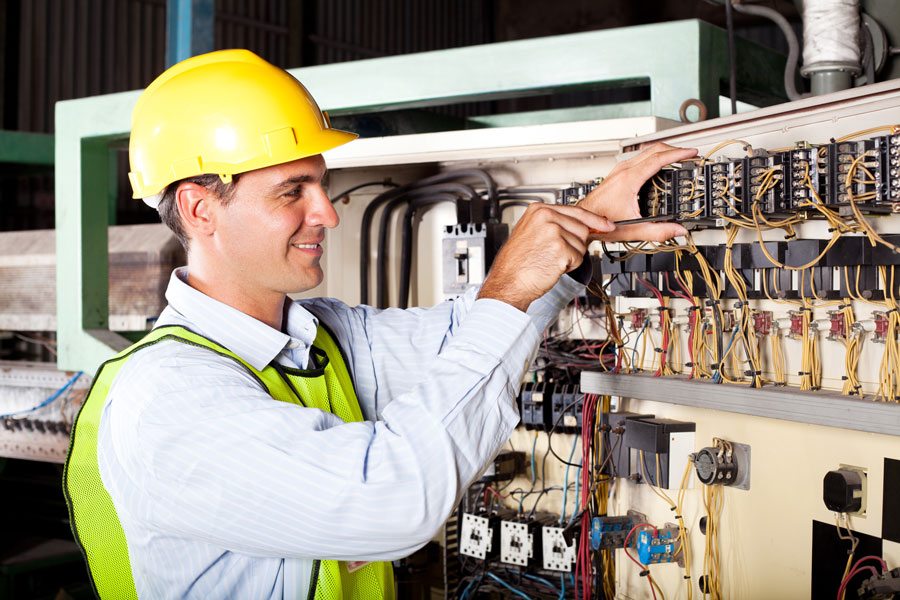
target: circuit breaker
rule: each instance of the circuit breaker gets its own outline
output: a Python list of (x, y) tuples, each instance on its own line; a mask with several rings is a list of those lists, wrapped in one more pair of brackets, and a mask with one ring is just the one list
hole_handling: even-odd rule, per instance
[(447, 226), (443, 232), (442, 245), (443, 290), (445, 299), (451, 299), (460, 296), (468, 289), (482, 284), (497, 253), (508, 236), (508, 225), (501, 223), (468, 223)]

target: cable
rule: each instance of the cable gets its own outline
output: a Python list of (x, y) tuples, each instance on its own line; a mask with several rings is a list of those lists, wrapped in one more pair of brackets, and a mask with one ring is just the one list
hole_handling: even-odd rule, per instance
[(737, 114), (736, 70), (736, 54), (734, 32), (733, 13), (733, 9), (731, 0), (725, 0), (727, 37), (729, 70), (729, 95), (731, 107), (731, 115)]
[(398, 292), (398, 307), (404, 309), (408, 307), (411, 283), (413, 236), (413, 221), (421, 209), (426, 209), (440, 203), (457, 201), (458, 197), (449, 193), (438, 193), (433, 196), (416, 200), (410, 200), (403, 217), (401, 236), (400, 273)]
[(378, 186), (395, 188), (399, 187), (399, 184), (392, 182), (389, 178), (382, 181), (373, 181), (360, 184), (352, 187), (332, 197), (331, 200), (332, 204), (335, 204), (352, 193), (359, 190), (367, 187)]
[(532, 600), (530, 596), (518, 589), (512, 586), (491, 572), (486, 572), (485, 575), (492, 579), (511, 592), (516, 595), (527, 600)]
[(796, 88), (796, 74), (800, 51), (796, 34), (787, 19), (776, 10), (764, 6), (741, 4), (733, 5), (734, 10), (742, 13), (766, 18), (774, 22), (781, 30), (788, 44), (788, 55), (783, 78), (785, 90), (788, 97), (792, 101), (801, 99), (803, 97)]
[(76, 383), (84, 373), (82, 371), (78, 371), (61, 387), (50, 396), (37, 405), (30, 408), (11, 412), (4, 414), (0, 414), (0, 419), (15, 418), (35, 412), (49, 405), (58, 399)]
[(377, 211), (388, 202), (412, 190), (419, 188), (451, 181), (477, 178), (482, 180), (487, 188), (491, 214), (496, 214), (496, 219), (499, 219), (499, 201), (497, 197), (496, 185), (493, 179), (487, 172), (479, 169), (465, 169), (444, 172), (412, 182), (384, 192), (372, 200), (366, 207), (361, 220), (360, 233), (360, 284), (361, 304), (369, 304), (369, 261), (371, 234), (371, 225)]
[(478, 195), (472, 187), (463, 184), (453, 183), (443, 183), (439, 185), (423, 186), (392, 199), (387, 203), (381, 214), (379, 222), (378, 245), (378, 251), (376, 267), (376, 299), (378, 308), (386, 308), (389, 304), (387, 283), (388, 273), (388, 239), (391, 219), (395, 210), (405, 202), (413, 202), (431, 198), (438, 194), (459, 194), (459, 196), (467, 196), (470, 202), (470, 212), (472, 208), (472, 203), (478, 199)]

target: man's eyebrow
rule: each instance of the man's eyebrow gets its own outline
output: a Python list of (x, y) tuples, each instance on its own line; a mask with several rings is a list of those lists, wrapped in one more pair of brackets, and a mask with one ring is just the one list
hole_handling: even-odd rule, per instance
[(288, 190), (300, 184), (318, 181), (322, 178), (311, 175), (298, 175), (286, 179), (273, 186), (270, 192), (275, 193)]

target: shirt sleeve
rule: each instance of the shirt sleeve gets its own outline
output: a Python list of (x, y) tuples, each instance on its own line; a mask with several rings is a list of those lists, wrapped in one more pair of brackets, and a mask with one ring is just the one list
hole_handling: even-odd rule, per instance
[[(430, 369), (435, 359), (454, 338), (466, 323), (474, 306), (482, 301), (476, 301), (478, 289), (473, 288), (457, 300), (444, 302), (429, 308), (397, 309), (378, 309), (364, 305), (351, 307), (333, 298), (319, 298), (300, 302), (318, 317), (334, 332), (347, 357), (363, 412), (370, 419), (380, 418), (383, 411), (390, 402), (411, 390)], [(575, 296), (584, 293), (585, 286), (568, 276), (563, 276), (554, 288), (533, 303), (526, 311), (534, 331), (543, 332), (557, 317), (559, 313)], [(517, 347), (515, 351), (502, 356), (500, 362), (517, 386), (522, 362), (530, 362), (534, 347)], [(490, 344), (491, 330), (484, 330), (485, 343)], [(521, 314), (507, 305), (502, 306)], [(505, 317), (498, 313), (501, 322)]]
[[(401, 369), (422, 369), (414, 377), (393, 383), (392, 392), (402, 387), (377, 422), (344, 423), (334, 415), (273, 400), (243, 367), (208, 350), (170, 341), (140, 350), (124, 365), (113, 383), (101, 421), (98, 451), (101, 475), (117, 509), (128, 519), (140, 519), (161, 534), (189, 537), (253, 556), (350, 560), (390, 560), (405, 556), (430, 540), (451, 512), (459, 496), (509, 437), (519, 419), (513, 396), (540, 337), (535, 318), (501, 302), (485, 299), (439, 308), (448, 333), (433, 342), (415, 333), (396, 311), (355, 313), (361, 321), (373, 317), (377, 325), (368, 324), (370, 356), (386, 351), (376, 370), (395, 360)], [(400, 351), (380, 330), (401, 324), (415, 348), (428, 350), (432, 356), (403, 365), (416, 351)], [(426, 317), (420, 326), (437, 329)]]

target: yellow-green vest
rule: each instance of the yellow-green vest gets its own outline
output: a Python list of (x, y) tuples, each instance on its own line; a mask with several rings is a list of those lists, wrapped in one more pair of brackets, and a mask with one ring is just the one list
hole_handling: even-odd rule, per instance
[[(321, 325), (310, 353), (310, 368), (306, 370), (291, 369), (272, 363), (260, 372), (226, 348), (183, 327), (165, 326), (153, 330), (139, 342), (115, 356), (101, 366), (73, 426), (63, 478), (63, 485), (74, 535), (84, 554), (95, 593), (102, 599), (136, 599), (137, 595), (130, 565), (125, 535), (111, 499), (100, 478), (97, 456), (97, 438), (102, 411), (111, 385), (118, 371), (137, 350), (165, 340), (172, 340), (208, 349), (243, 365), (276, 400), (319, 409), (335, 414), (346, 422), (364, 420), (342, 352), (333, 337)], [(308, 599), (313, 600), (352, 599), (393, 599), (395, 595), (391, 563), (371, 563), (350, 572), (344, 562), (317, 559), (312, 566)]]

